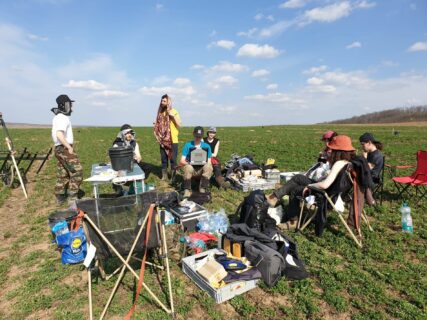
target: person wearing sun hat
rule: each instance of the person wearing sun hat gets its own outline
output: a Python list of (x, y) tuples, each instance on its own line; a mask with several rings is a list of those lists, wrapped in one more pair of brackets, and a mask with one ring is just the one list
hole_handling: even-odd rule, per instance
[(331, 142), (333, 138), (337, 136), (339, 134), (336, 132), (331, 130), (327, 130), (322, 136), (320, 140), (324, 142), (325, 146), (325, 148), (319, 153), (318, 162), (321, 162), (326, 163), (331, 152), (331, 150), (327, 147), (327, 143)]
[(307, 186), (313, 186), (322, 189), (327, 189), (334, 181), (339, 173), (349, 161), (355, 157), (355, 150), (349, 137), (344, 135), (336, 135), (331, 141), (327, 143), (327, 146), (331, 151), (329, 158), (331, 169), (328, 175), (322, 180), (317, 182), (303, 174), (296, 175), (282, 187), (274, 191), (272, 195), (268, 196), (267, 200), (270, 206), (276, 206), (278, 199), (282, 198), (285, 194), (289, 195), (289, 206), (284, 218), (285, 224), (281, 224), (278, 226), (289, 230), (295, 228), (297, 224), (297, 220), (300, 206), (299, 197), (305, 194), (308, 190)]

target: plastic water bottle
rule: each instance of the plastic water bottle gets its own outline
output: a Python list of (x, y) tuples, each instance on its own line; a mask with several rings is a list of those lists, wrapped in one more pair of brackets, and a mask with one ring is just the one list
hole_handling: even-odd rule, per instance
[(406, 202), (404, 202), (401, 207), (400, 210), (402, 216), (401, 220), (402, 226), (402, 232), (413, 233), (413, 224), (411, 214), (411, 209)]

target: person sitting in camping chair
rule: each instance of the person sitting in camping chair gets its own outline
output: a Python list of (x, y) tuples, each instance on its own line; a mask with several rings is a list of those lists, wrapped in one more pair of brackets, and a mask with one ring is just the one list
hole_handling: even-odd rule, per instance
[(289, 182), (279, 189), (275, 190), (273, 194), (267, 197), (269, 204), (274, 206), (284, 194), (290, 194), (289, 204), (289, 208), (284, 220), (288, 229), (295, 229), (297, 225), (298, 215), (300, 204), (299, 196), (306, 194), (309, 189), (306, 187), (311, 186), (321, 189), (326, 189), (330, 186), (337, 176), (348, 162), (355, 157), (355, 150), (352, 145), (351, 139), (347, 136), (343, 135), (338, 135), (330, 142), (327, 145), (331, 150), (329, 161), (332, 168), (325, 178), (320, 181), (316, 182), (304, 175), (295, 175)]
[(194, 140), (187, 142), (184, 146), (180, 162), (180, 166), (184, 166), (184, 179), (183, 183), (184, 193), (184, 198), (187, 198), (191, 196), (191, 179), (194, 177), (200, 177), (199, 192), (202, 193), (206, 193), (209, 186), (209, 181), (213, 172), (211, 161), (212, 153), (210, 146), (202, 140), (204, 132), (202, 127), (198, 126), (194, 128), (193, 133)]
[(381, 179), (380, 175), (384, 165), (384, 157), (381, 151), (384, 148), (381, 142), (377, 141), (371, 133), (367, 132), (361, 135), (359, 139), (363, 153), (363, 156), (367, 159), (370, 170), (371, 168), (371, 173), (372, 179), (374, 183), (379, 183)]

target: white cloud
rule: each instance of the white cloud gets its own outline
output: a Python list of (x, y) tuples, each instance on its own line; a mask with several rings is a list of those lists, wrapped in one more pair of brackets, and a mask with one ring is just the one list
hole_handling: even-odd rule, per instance
[(259, 70), (254, 70), (251, 75), (253, 77), (264, 77), (269, 75), (270, 73), (270, 71), (266, 69), (257, 69)]
[(345, 47), (347, 48), (345, 49), (350, 49), (363, 47), (362, 46), (362, 44), (358, 41), (354, 41), (356, 42), (353, 42)]
[(263, 14), (259, 13), (258, 14), (254, 16), (254, 19), (257, 21), (262, 20), (264, 16)]
[(376, 4), (375, 2), (371, 2), (364, 0), (363, 1), (357, 2), (356, 1), (355, 7), (357, 8), (364, 9), (368, 9), (372, 8), (376, 6)]
[(211, 67), (211, 70), (218, 72), (243, 72), (248, 70), (248, 67), (244, 65), (240, 64), (234, 64), (227, 61), (220, 61), (218, 64)]
[(365, 87), (370, 87), (372, 83), (370, 79), (366, 75), (364, 72), (358, 71), (348, 72), (335, 71), (331, 72), (327, 72), (322, 75), (322, 78), (326, 81), (328, 81), (338, 85), (343, 85), (348, 86), (353, 88), (356, 87), (360, 88)]
[(391, 60), (386, 60), (382, 61), (381, 65), (385, 67), (395, 67), (399, 66), (399, 63)]
[(270, 21), (274, 21), (274, 17), (271, 15), (265, 16), (264, 14), (260, 13), (259, 13), (253, 17), (257, 21), (261, 21), (259, 20), (265, 19)]
[(252, 95), (248, 96), (244, 96), (244, 100), (249, 100), (256, 101), (264, 103), (285, 104), (290, 107), (291, 106), (303, 106), (306, 102), (302, 99), (297, 99), (291, 98), (288, 94), (277, 92), (273, 93), (269, 93), (265, 95), (261, 94)]
[(272, 83), (266, 86), (267, 91), (268, 90), (277, 90), (278, 88), (278, 84), (274, 83)]
[(304, 7), (306, 4), (307, 0), (289, 0), (279, 5), (279, 8), (286, 9), (292, 9)]
[(151, 96), (160, 96), (167, 93), (168, 94), (179, 96), (188, 97), (195, 95), (197, 93), (196, 89), (192, 86), (180, 87), (167, 86), (161, 87), (151, 86), (153, 87), (148, 87), (144, 86), (138, 90), (144, 95)]
[(238, 80), (234, 77), (229, 75), (226, 75), (219, 77), (212, 81), (208, 83), (208, 87), (211, 89), (216, 90), (218, 90), (225, 86), (233, 86), (238, 83)]
[(91, 105), (96, 106), (105, 106), (108, 104), (105, 102), (97, 101), (93, 101), (92, 100)]
[(316, 77), (312, 77), (312, 78), (307, 79), (307, 84), (316, 86), (321, 85), (324, 83), (324, 80), (320, 78)]
[(156, 77), (150, 82), (154, 85), (159, 85), (167, 83), (171, 81), (171, 78), (165, 75), (161, 75)]
[(417, 42), (408, 48), (409, 53), (410, 52), (425, 51), (427, 51), (427, 42)]
[(125, 92), (116, 90), (106, 90), (102, 91), (96, 92), (91, 95), (91, 97), (97, 97), (114, 98), (118, 98), (127, 97), (129, 94)]
[(249, 29), (249, 30), (245, 32), (245, 31), (238, 32), (237, 35), (238, 36), (252, 38), (258, 30), (258, 28), (253, 28)]
[(352, 9), (350, 2), (344, 0), (343, 2), (331, 4), (324, 7), (319, 7), (309, 10), (308, 10), (303, 14), (306, 19), (303, 23), (310, 23), (315, 21), (320, 22), (332, 22), (340, 19), (349, 15)]
[(217, 41), (211, 42), (208, 46), (208, 48), (217, 47), (223, 48), (229, 50), (231, 50), (234, 46), (235, 48), (235, 43), (234, 41), (226, 40), (219, 40)]
[(309, 68), (311, 69), (305, 70), (304, 69), (303, 74), (306, 74), (311, 75), (316, 74), (327, 70), (328, 67), (325, 65), (320, 65), (322, 66), (314, 67)]
[(30, 40), (39, 41), (48, 41), (48, 37), (41, 36), (33, 34), (31, 34), (31, 33), (27, 35)]
[(181, 87), (183, 86), (187, 86), (188, 85), (191, 83), (191, 80), (187, 78), (177, 78), (174, 80), (174, 84)]
[(193, 70), (201, 70), (205, 68), (205, 66), (200, 64), (195, 64), (191, 66), (190, 69)]
[(265, 45), (261, 45), (249, 43), (242, 46), (238, 51), (237, 56), (241, 57), (264, 58), (273, 58), (277, 57), (280, 53), (279, 50), (278, 50), (271, 46), (266, 44)]
[(79, 81), (73, 80), (69, 80), (68, 83), (63, 85), (63, 87), (70, 88), (75, 88), (93, 90), (104, 90), (108, 87), (105, 84), (98, 82), (94, 80), (83, 80)]
[(291, 21), (283, 20), (285, 21), (280, 21), (266, 28), (261, 29), (259, 33), (260, 38), (261, 37), (268, 38), (280, 34), (292, 26), (297, 23), (297, 20), (289, 20)]
[(155, 7), (157, 11), (158, 10), (159, 11), (163, 9), (164, 7), (164, 5), (159, 3), (157, 3)]

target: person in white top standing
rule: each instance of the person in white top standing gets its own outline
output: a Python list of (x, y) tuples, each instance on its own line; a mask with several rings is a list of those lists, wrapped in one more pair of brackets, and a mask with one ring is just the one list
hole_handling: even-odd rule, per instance
[(60, 205), (65, 203), (68, 197), (72, 202), (81, 196), (83, 192), (79, 188), (83, 178), (83, 170), (79, 159), (74, 149), (74, 139), (70, 116), (72, 112), (72, 103), (75, 102), (66, 95), (59, 95), (56, 100), (58, 107), (50, 109), (55, 115), (52, 122), (52, 138), (55, 145), (55, 155), (58, 161), (57, 166), (57, 181), (55, 185), (55, 194), (58, 204)]

